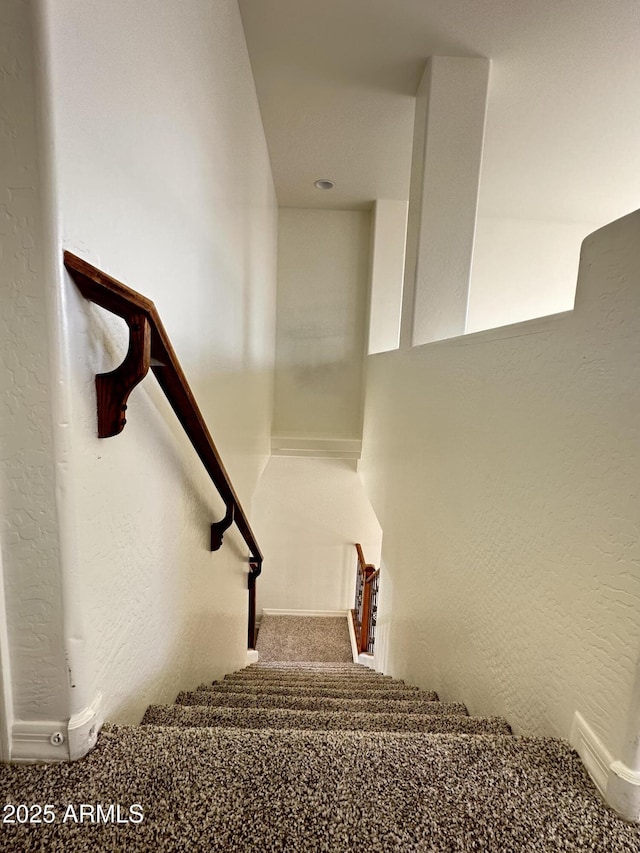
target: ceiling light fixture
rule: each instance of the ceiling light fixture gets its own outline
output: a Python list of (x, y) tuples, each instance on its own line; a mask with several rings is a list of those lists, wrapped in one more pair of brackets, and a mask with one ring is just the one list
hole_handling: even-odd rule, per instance
[(335, 184), (332, 180), (325, 178), (319, 179), (314, 182), (315, 187), (320, 190), (329, 190), (334, 188)]

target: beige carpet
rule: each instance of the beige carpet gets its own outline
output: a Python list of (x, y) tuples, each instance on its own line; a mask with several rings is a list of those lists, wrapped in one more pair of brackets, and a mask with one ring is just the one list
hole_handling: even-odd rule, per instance
[(353, 659), (346, 616), (340, 618), (324, 617), (273, 616), (268, 614), (262, 618), (256, 646), (261, 661), (308, 662), (352, 662)]

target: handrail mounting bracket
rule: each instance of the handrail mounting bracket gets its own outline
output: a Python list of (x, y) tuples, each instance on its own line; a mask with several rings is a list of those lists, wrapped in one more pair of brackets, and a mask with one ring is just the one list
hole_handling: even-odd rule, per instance
[(211, 523), (211, 540), (210, 549), (212, 552), (220, 549), (223, 543), (223, 536), (227, 529), (233, 524), (234, 518), (234, 507), (232, 503), (227, 508), (224, 518), (217, 522)]
[(98, 438), (105, 438), (114, 436), (122, 432), (126, 423), (127, 400), (131, 392), (147, 374), (151, 361), (151, 329), (149, 321), (145, 314), (137, 313), (125, 318), (128, 326), (130, 335), (128, 351), (122, 363), (113, 371), (96, 375), (95, 380), (96, 385), (98, 424)]

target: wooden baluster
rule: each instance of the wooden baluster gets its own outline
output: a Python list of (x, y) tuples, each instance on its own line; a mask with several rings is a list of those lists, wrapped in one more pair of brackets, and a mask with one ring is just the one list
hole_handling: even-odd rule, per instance
[(363, 580), (362, 611), (359, 644), (359, 653), (367, 652), (367, 639), (369, 618), (370, 602), (370, 592), (371, 586), (367, 581), (369, 576), (372, 572), (372, 567), (367, 566), (365, 570), (365, 576)]

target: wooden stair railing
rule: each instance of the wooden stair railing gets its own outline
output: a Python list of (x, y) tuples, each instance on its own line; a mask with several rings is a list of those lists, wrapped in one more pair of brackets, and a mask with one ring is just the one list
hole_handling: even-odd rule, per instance
[(255, 648), (255, 585), (262, 568), (263, 557), (255, 537), (211, 436), (153, 302), (70, 252), (64, 251), (64, 264), (83, 296), (126, 321), (130, 335), (128, 352), (120, 366), (108, 373), (96, 375), (98, 437), (105, 438), (120, 434), (126, 423), (127, 399), (132, 391), (151, 369), (223, 501), (226, 509), (224, 518), (211, 524), (211, 551), (221, 548), (224, 532), (234, 523), (249, 548), (249, 567), (248, 648)]
[(372, 654), (374, 649), (380, 569), (376, 569), (374, 565), (366, 563), (361, 545), (356, 543), (357, 560), (355, 602), (352, 616), (358, 652)]

